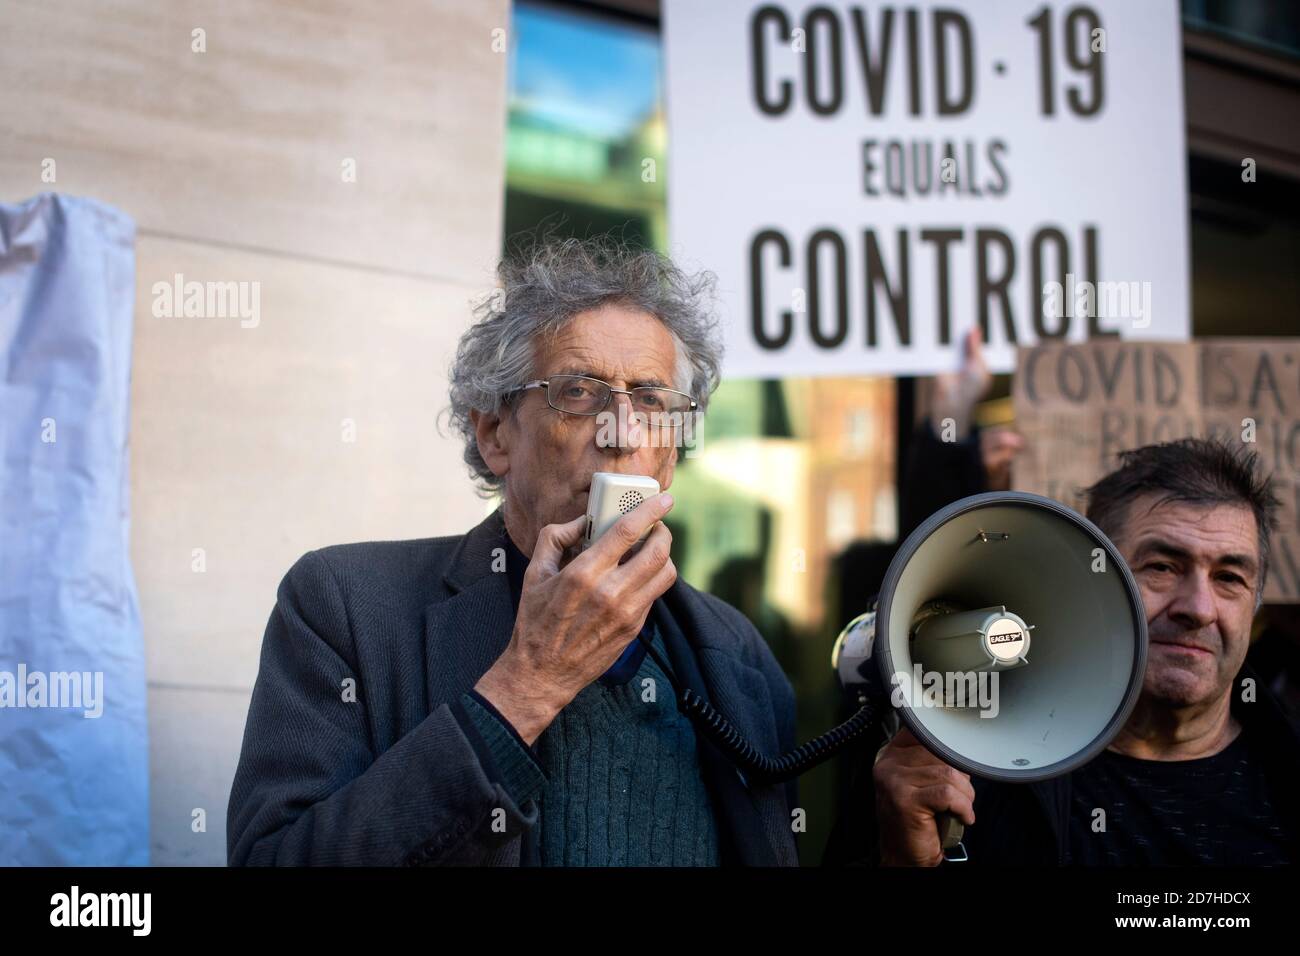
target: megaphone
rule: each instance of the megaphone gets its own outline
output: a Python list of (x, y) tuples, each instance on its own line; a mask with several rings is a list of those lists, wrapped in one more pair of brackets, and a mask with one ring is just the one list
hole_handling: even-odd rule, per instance
[[(873, 609), (848, 623), (836, 642), (831, 660), (844, 686), (863, 700), (889, 698), (902, 724), (938, 758), (964, 772), (997, 781), (1030, 782), (1065, 774), (1096, 757), (1123, 727), (1140, 695), (1147, 656), (1146, 612), (1133, 575), (1114, 544), (1088, 519), (1053, 499), (1022, 492), (994, 492), (964, 498), (933, 514), (905, 540), (888, 568)], [(960, 828), (940, 820), (946, 850), (960, 841)]]

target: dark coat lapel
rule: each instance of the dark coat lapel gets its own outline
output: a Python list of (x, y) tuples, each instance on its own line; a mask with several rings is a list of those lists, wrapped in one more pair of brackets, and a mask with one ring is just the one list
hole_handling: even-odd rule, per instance
[[(678, 582), (664, 596), (658, 621), (670, 653), (671, 662), (680, 683), (701, 694), (730, 721), (747, 740), (764, 753), (775, 757), (780, 751), (772, 700), (763, 674), (740, 659), (740, 637), (706, 604), (700, 594)], [(712, 744), (697, 734), (705, 780), (717, 805), (715, 815), (728, 840), (732, 859), (724, 861), (753, 866), (797, 865), (792, 838), (779, 859), (768, 834), (791, 833), (789, 811), (780, 786), (767, 786), (751, 789), (737, 769)]]
[(451, 596), (429, 605), (425, 612), (426, 649), (428, 662), (427, 683), (430, 710), (472, 688), (506, 648), (513, 632), (514, 612), (503, 556), (497, 563), (500, 571), (493, 571), (494, 549), (503, 547), (504, 526), (501, 511), (497, 509), (462, 538), (451, 555), (442, 580)]

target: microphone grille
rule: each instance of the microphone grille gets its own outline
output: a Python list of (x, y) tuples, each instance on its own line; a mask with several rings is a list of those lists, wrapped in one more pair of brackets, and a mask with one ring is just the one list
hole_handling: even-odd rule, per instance
[(621, 514), (626, 514), (633, 510), (644, 500), (644, 496), (638, 491), (634, 490), (627, 490), (618, 498), (618, 509)]

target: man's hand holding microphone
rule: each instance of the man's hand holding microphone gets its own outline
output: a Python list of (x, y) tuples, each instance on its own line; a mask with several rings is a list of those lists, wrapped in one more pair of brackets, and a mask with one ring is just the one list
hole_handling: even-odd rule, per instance
[[(671, 534), (661, 520), (673, 506), (672, 496), (665, 493), (649, 498), (615, 522), (593, 545), (570, 560), (565, 559), (583, 540), (586, 516), (542, 527), (525, 575), (518, 613), (509, 646), (474, 687), (514, 728), (530, 746), (575, 696), (609, 669), (640, 631), (654, 601), (674, 585), (678, 573), (670, 556)], [(653, 527), (645, 541), (632, 553), (643, 533)]]

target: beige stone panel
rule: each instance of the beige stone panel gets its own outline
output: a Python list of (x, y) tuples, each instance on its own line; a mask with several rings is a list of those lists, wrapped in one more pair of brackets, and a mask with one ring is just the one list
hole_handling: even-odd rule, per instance
[(238, 760), (250, 696), (248, 692), (217, 692), (166, 685), (151, 685), (148, 694), (150, 741), (150, 863), (156, 866), (226, 866), (226, 816), (230, 790)]
[[(493, 31), (508, 29), (508, 0), (388, 0), (379, 6), (324, 0), (308, 4), (259, 0), (58, 0), (10, 0), (3, 8), (4, 57), (0, 65), (0, 201), (17, 201), (48, 190), (92, 196), (124, 209), (148, 232), (465, 281), (490, 264), (500, 242), (507, 53), (493, 51)], [(41, 180), (44, 160), (54, 159), (55, 183)], [(356, 182), (344, 182), (344, 163), (355, 159)], [(202, 29), (206, 51), (193, 52), (193, 31)]]
[[(150, 681), (249, 688), (255, 676), (261, 640), (281, 576), (304, 551), (334, 543), (461, 533), (482, 518), (486, 505), (473, 491), (458, 438), (439, 435), (437, 417), (447, 403), (446, 371), (477, 291), (465, 286), (144, 237), (138, 247), (131, 433), (132, 555), (139, 590)], [(243, 282), (244, 304), (259, 307), (225, 317), (172, 315), (157, 283), (174, 284), (179, 273), (185, 282)]]

